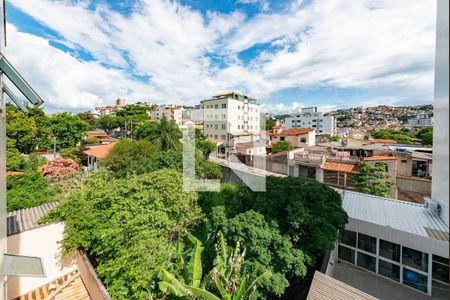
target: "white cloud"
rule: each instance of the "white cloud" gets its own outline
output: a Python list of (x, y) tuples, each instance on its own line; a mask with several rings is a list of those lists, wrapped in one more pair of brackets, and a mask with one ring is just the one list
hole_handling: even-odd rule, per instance
[[(315, 0), (307, 6), (301, 1), (293, 1), (284, 11), (271, 13), (266, 11), (254, 16), (247, 16), (241, 11), (228, 14), (209, 12), (205, 15), (175, 1), (157, 0), (144, 0), (126, 17), (103, 5), (97, 5), (93, 11), (87, 1), (11, 0), (12, 4), (61, 35), (58, 41), (72, 48), (89, 52), (97, 61), (91, 62), (82, 61), (49, 45), (44, 39), (12, 29), (9, 39), (8, 53), (26, 73), (39, 91), (43, 91), (53, 107), (83, 108), (111, 101), (120, 96), (131, 100), (152, 99), (163, 102), (175, 102), (194, 103), (218, 91), (230, 89), (239, 89), (270, 103), (270, 94), (282, 89), (295, 87), (313, 89), (323, 86), (339, 88), (356, 88), (368, 90), (378, 99), (384, 98), (405, 101), (409, 98), (428, 100), (432, 97), (435, 32), (435, 1), (381, 0), (369, 1)], [(238, 57), (239, 52), (261, 44), (271, 44), (277, 50), (265, 50), (248, 63), (241, 62)], [(150, 77), (150, 82), (146, 84), (133, 79), (131, 73)], [(218, 67), (215, 58), (223, 59), (227, 65)], [(282, 107), (272, 104), (274, 109), (298, 109), (290, 106)]]

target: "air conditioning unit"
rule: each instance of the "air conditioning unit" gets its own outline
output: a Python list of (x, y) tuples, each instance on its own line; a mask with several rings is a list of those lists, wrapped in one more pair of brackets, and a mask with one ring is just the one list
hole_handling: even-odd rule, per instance
[(434, 214), (439, 215), (441, 211), (441, 207), (440, 204), (435, 201), (430, 199), (431, 198), (426, 197), (425, 199), (424, 197), (425, 202), (424, 206), (430, 213)]

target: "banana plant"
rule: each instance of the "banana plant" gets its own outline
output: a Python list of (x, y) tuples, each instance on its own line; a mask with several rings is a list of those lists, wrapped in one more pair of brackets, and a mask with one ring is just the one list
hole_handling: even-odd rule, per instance
[[(190, 234), (188, 238), (193, 245), (190, 255), (190, 258), (185, 269), (185, 273), (182, 280), (178, 280), (175, 276), (166, 270), (162, 268), (162, 281), (158, 284), (160, 289), (163, 293), (167, 293), (179, 298), (189, 299), (210, 300), (247, 300), (265, 280), (269, 280), (272, 275), (270, 271), (265, 272), (249, 283), (249, 275), (241, 275), (245, 254), (245, 250), (241, 252), (239, 243), (237, 243), (235, 249), (231, 250), (228, 247), (222, 234), (219, 231), (216, 247), (217, 256), (214, 261), (214, 268), (202, 279), (202, 273), (203, 275), (201, 256), (203, 249), (202, 242)], [(206, 289), (207, 286), (213, 289), (220, 294), (221, 298)]]

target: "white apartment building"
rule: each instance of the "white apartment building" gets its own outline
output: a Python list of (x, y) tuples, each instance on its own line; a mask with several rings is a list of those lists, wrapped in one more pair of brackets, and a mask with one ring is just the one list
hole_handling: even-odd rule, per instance
[(290, 117), (285, 118), (285, 129), (296, 128), (314, 128), (316, 131), (316, 135), (335, 135), (335, 120), (334, 116), (325, 116), (323, 112), (318, 112), (316, 107), (309, 107), (305, 108), (302, 108), (301, 113), (295, 114)]
[(260, 128), (260, 107), (256, 100), (238, 92), (233, 91), (214, 95), (211, 99), (203, 100), (201, 107), (203, 110), (203, 127), (204, 133), (208, 138), (223, 142), (227, 141), (227, 133), (233, 136), (245, 133), (259, 132)]
[(183, 123), (183, 108), (182, 106), (170, 105), (158, 105), (155, 109), (150, 112), (150, 117), (159, 120), (164, 116), (169, 120), (173, 120), (180, 127)]
[(433, 117), (429, 117), (428, 115), (421, 115), (414, 118), (408, 119), (408, 126), (413, 127), (422, 127), (433, 126)]

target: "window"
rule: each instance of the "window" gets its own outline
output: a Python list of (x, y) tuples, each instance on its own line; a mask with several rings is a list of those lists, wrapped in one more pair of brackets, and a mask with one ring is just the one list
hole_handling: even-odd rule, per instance
[(393, 261), (399, 262), (400, 260), (400, 245), (389, 242), (388, 241), (380, 240), (379, 253), (380, 256), (387, 258)]
[(339, 244), (338, 251), (338, 257), (343, 260), (349, 262), (353, 264), (355, 263), (355, 251), (353, 250), (340, 245)]
[(341, 233), (341, 243), (351, 246), (356, 248), (356, 232), (352, 231), (344, 230)]
[(221, 127), (222, 129), (226, 129), (226, 125), (224, 124), (222, 124)]
[(433, 258), (432, 267), (432, 277), (434, 280), (438, 280), (447, 283), (449, 282), (449, 260), (445, 258), (439, 256), (433, 255), (432, 260)]
[(238, 109), (239, 111), (241, 107), (238, 105)]
[(226, 114), (222, 114), (222, 119), (226, 119)]
[(214, 107), (215, 108), (217, 109), (218, 108), (218, 104), (215, 104)]
[(390, 263), (379, 258), (379, 262), (378, 273), (381, 275), (396, 281), (400, 281), (400, 266)]
[(372, 253), (376, 253), (376, 238), (366, 235), (359, 233), (358, 234), (358, 248), (366, 251)]
[(227, 106), (225, 102), (224, 104), (222, 104), (221, 108), (222, 106), (222, 108), (226, 108)]
[(226, 139), (226, 136), (225, 135), (221, 135), (221, 139), (224, 140)]
[(218, 139), (218, 135), (216, 135), (213, 137), (217, 140)]
[(218, 125), (216, 123), (215, 128), (216, 129), (218, 129)]
[(301, 137), (303, 138), (300, 138), (300, 142), (304, 143), (308, 142), (307, 141), (305, 137)]
[(357, 265), (361, 267), (370, 271), (375, 272), (376, 268), (376, 258), (372, 256), (359, 252), (358, 251), (357, 258)]
[(427, 279), (428, 279), (426, 275), (423, 275), (416, 272), (407, 268), (403, 268), (403, 284), (414, 288), (424, 292), (427, 293)]
[(240, 127), (242, 126), (238, 125), (238, 129), (240, 129)]
[(407, 163), (407, 160), (401, 160), (402, 163)]
[(280, 140), (283, 141), (285, 140), (285, 137), (280, 137)]
[(422, 271), (427, 272), (428, 268), (428, 254), (407, 247), (403, 247), (402, 250), (402, 262), (403, 264), (414, 268)]

